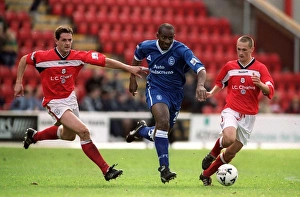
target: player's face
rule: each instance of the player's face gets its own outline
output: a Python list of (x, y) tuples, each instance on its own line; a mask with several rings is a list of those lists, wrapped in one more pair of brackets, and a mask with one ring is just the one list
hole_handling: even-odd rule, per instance
[(63, 56), (68, 54), (71, 49), (73, 40), (72, 38), (72, 34), (68, 33), (62, 33), (60, 36), (59, 40), (56, 40), (56, 43), (58, 50)]
[(239, 42), (238, 40), (237, 45), (237, 53), (239, 61), (244, 64), (248, 63), (251, 59), (252, 58), (253, 46), (251, 49), (249, 46), (249, 42)]
[(161, 49), (164, 50), (168, 50), (173, 42), (175, 34), (174, 35), (174, 30), (165, 28), (163, 28), (161, 32), (162, 33), (157, 33), (158, 42)]

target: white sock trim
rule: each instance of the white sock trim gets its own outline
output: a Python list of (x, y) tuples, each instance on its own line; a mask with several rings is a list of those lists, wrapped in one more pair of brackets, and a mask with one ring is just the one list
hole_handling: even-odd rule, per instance
[(221, 148), (223, 148), (222, 141), (223, 137), (222, 135), (219, 139), (219, 143)]
[(224, 152), (220, 154), (220, 158), (223, 163), (226, 164), (227, 163), (224, 158)]
[(91, 140), (88, 140), (84, 141), (80, 141), (80, 144), (83, 145), (87, 144), (93, 141)]
[(57, 129), (57, 135), (58, 139), (61, 139), (61, 132), (63, 128), (63, 125), (60, 125)]
[(166, 138), (168, 138), (168, 132), (166, 131), (160, 130), (156, 130), (155, 137)]

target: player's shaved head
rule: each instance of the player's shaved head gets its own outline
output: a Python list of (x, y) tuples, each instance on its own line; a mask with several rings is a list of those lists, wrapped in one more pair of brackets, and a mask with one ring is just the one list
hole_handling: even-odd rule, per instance
[(173, 30), (175, 34), (175, 28), (173, 27), (174, 26), (168, 23), (164, 23), (162, 24), (161, 24), (158, 30), (158, 33), (161, 34), (163, 29)]

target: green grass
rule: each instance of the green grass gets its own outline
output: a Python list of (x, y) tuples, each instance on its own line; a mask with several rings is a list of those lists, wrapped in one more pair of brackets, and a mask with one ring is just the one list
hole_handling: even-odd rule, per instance
[(124, 173), (120, 178), (109, 182), (105, 181), (101, 172), (84, 154), (80, 149), (63, 149), (31, 148), (27, 150), (19, 148), (0, 148), (0, 196), (11, 197), (49, 197), (81, 197), (92, 196), (111, 197), (120, 196), (125, 197), (130, 196), (147, 197), (153, 196), (174, 197), (178, 196), (183, 197), (204, 196), (208, 197), (213, 196), (265, 196), (300, 196), (300, 154), (299, 150), (242, 150), (233, 161), (232, 164), (236, 166), (239, 172), (239, 177), (237, 181), (233, 186), (227, 187), (220, 185), (213, 175), (213, 186), (205, 188), (199, 180), (199, 175), (201, 171), (200, 166), (201, 160), (208, 150), (176, 150), (170, 149), (170, 154), (171, 170), (177, 172), (177, 178), (165, 184), (161, 183), (157, 169), (158, 163), (155, 149), (139, 150), (101, 150), (101, 152), (109, 164), (118, 163), (117, 168), (123, 169)]

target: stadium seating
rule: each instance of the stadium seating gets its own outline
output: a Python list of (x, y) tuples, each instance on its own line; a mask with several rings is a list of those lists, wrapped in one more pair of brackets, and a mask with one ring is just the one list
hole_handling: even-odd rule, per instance
[[(210, 16), (208, 11), (203, 1), (183, 0), (87, 0), (72, 0), (71, 5), (69, 0), (48, 0), (49, 9), (51, 14), (60, 16), (69, 17), (74, 26), (75, 33), (83, 34), (96, 37), (103, 53), (108, 54), (115, 54), (123, 57), (126, 63), (131, 63), (133, 56), (134, 49), (139, 42), (146, 39), (155, 39), (155, 35), (158, 25), (164, 22), (170, 22), (176, 27), (176, 39), (183, 42), (194, 51), (195, 55), (200, 58), (211, 75), (215, 76), (223, 64), (227, 61), (236, 58), (236, 39), (240, 36), (232, 34), (230, 21), (224, 17), (218, 17)], [(24, 55), (37, 49), (45, 49), (56, 46), (53, 40), (53, 31), (34, 31), (30, 15), (25, 11), (21, 11), (5, 10), (5, 17), (11, 29), (17, 32), (17, 36), (19, 48), (18, 60)], [(266, 64), (274, 79), (276, 90), (287, 95), (287, 100), (294, 94), (298, 93), (300, 89), (300, 78), (299, 74), (287, 73), (282, 74), (283, 67), (280, 58), (277, 54), (269, 53), (255, 53), (255, 57), (260, 61)], [(8, 91), (2, 85), (10, 86), (14, 80), (9, 80), (5, 77), (9, 74), (2, 74), (8, 71), (2, 71), (0, 64), (0, 88), (4, 95), (8, 95)], [(36, 70), (29, 69), (24, 76), (25, 82), (34, 85), (38, 84), (39, 81)], [(77, 83), (81, 86), (77, 88), (81, 99), (85, 94), (83, 83), (86, 78), (90, 74), (86, 73), (84, 78), (81, 74), (82, 81)], [(211, 114), (212, 108), (208, 107), (204, 111)], [(221, 94), (217, 100), (224, 100), (225, 95)], [(11, 71), (14, 78), (16, 71), (14, 67)], [(218, 103), (218, 110), (225, 103)], [(0, 7), (0, 11), (6, 8)]]

